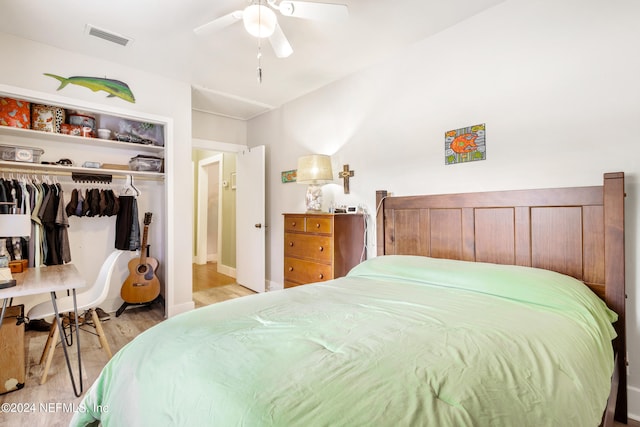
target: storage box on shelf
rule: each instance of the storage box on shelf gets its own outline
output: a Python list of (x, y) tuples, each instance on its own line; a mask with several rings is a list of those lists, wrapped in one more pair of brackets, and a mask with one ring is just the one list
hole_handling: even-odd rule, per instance
[(14, 99), (12, 98), (0, 97), (0, 125), (5, 126), (9, 126), (28, 129), (31, 127), (31, 106), (30, 102)]
[(147, 156), (143, 155), (139, 155), (130, 159), (129, 165), (129, 169), (137, 171), (148, 171), (157, 172), (161, 171), (162, 159), (157, 157)]
[[(107, 169), (109, 164), (129, 165), (128, 169), (132, 175), (162, 178), (163, 174), (161, 165), (164, 153), (165, 128), (164, 123), (149, 121), (142, 117), (118, 116), (112, 113), (80, 108), (76, 105), (64, 105), (44, 99), (31, 99), (27, 96), (21, 97), (13, 93), (5, 93), (0, 89), (0, 167), (7, 168), (13, 164), (17, 167), (44, 171), (64, 169), (69, 172), (96, 170), (78, 165), (97, 160), (91, 151), (97, 147), (104, 147), (115, 150), (110, 152), (115, 157), (122, 158), (122, 161), (103, 164), (100, 170), (106, 173), (112, 172), (122, 173), (122, 168)], [(84, 155), (86, 159), (75, 159), (73, 167), (39, 163), (44, 148), (52, 144), (61, 147), (69, 144), (69, 155), (64, 157), (74, 158), (73, 154)], [(34, 113), (37, 115), (39, 131), (33, 128)], [(98, 129), (102, 130), (102, 138), (98, 138)], [(48, 120), (54, 122), (50, 127), (46, 124)], [(131, 161), (139, 157), (145, 161)], [(53, 164), (57, 159), (47, 159)], [(31, 152), (31, 156), (24, 155)]]
[(0, 145), (0, 159), (7, 161), (25, 162), (32, 163), (40, 163), (40, 158), (44, 151), (39, 148), (27, 147)]

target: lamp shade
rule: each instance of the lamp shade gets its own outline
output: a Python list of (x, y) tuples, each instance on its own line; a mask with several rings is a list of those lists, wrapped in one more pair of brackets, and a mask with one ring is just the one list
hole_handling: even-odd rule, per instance
[(13, 237), (26, 237), (31, 235), (31, 219), (29, 215), (25, 214), (0, 214), (0, 238)]
[(270, 37), (274, 33), (277, 22), (276, 14), (269, 8), (263, 5), (255, 4), (256, 5), (251, 5), (244, 9), (243, 14), (243, 23), (248, 33), (255, 37), (262, 38)]
[(320, 184), (329, 182), (333, 180), (333, 174), (331, 166), (331, 156), (314, 154), (298, 158), (298, 166), (296, 176), (296, 182), (303, 184)]

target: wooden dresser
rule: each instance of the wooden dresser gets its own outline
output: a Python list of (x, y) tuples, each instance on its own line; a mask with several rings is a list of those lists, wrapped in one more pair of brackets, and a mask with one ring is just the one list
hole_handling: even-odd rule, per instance
[(309, 283), (324, 281), (343, 276), (352, 268), (364, 259), (365, 219), (363, 214), (330, 214), (326, 213), (314, 214), (301, 214), (285, 213), (284, 218), (284, 287), (288, 288)]

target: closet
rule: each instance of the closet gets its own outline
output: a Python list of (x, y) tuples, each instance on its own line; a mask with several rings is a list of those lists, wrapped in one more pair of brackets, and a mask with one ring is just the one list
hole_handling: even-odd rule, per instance
[[(54, 95), (44, 94), (0, 84), (0, 98), (19, 99), (33, 104), (57, 107), (63, 111), (94, 117), (96, 128), (110, 128), (110, 139), (97, 138), (97, 132), (84, 136), (0, 125), (0, 154), (9, 146), (33, 152), (35, 157), (26, 161), (9, 160), (0, 156), (0, 177), (17, 178), (25, 182), (52, 185), (64, 194), (65, 206), (81, 195), (82, 201), (93, 200), (93, 209), (81, 211), (79, 216), (69, 208), (68, 242), (71, 260), (91, 284), (104, 258), (115, 248), (117, 215), (109, 214), (113, 201), (110, 194), (135, 198), (140, 222), (145, 212), (153, 212), (153, 222), (149, 228), (149, 254), (160, 261), (157, 275), (165, 292), (167, 227), (166, 203), (167, 193), (163, 168), (148, 171), (147, 162), (160, 162), (164, 165), (165, 143), (169, 141), (168, 129), (171, 125), (171, 119), (71, 100)], [(125, 131), (133, 126), (153, 128), (160, 138), (152, 143), (132, 137)], [(118, 286), (110, 291), (107, 308), (115, 311), (121, 303)], [(131, 257), (139, 256), (139, 252), (132, 251)], [(29, 259), (32, 266), (36, 260)]]

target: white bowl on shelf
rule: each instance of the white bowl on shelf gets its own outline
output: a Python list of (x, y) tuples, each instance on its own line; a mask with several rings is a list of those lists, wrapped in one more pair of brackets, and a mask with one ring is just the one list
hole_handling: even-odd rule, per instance
[(98, 137), (101, 139), (111, 139), (111, 130), (107, 129), (101, 129), (98, 129)]

